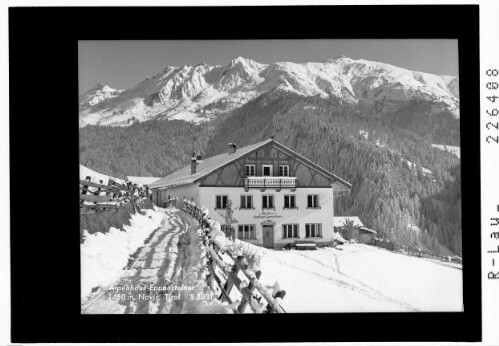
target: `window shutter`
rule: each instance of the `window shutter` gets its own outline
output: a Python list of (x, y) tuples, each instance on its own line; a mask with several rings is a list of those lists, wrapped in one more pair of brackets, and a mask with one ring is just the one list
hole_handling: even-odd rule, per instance
[(274, 207), (274, 203), (273, 198), (274, 198), (273, 196), (269, 196), (269, 208), (273, 208)]
[(318, 195), (314, 195), (314, 207), (318, 207), (319, 206), (318, 199)]

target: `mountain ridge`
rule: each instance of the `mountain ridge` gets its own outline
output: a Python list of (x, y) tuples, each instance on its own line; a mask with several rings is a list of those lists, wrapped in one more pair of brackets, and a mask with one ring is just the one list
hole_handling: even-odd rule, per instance
[(324, 98), (336, 97), (350, 104), (358, 105), (359, 110), (367, 113), (384, 115), (395, 112), (414, 100), (422, 101), (431, 105), (428, 116), (446, 110), (455, 118), (459, 118), (459, 78), (452, 76), (439, 76), (422, 72), (413, 71), (384, 63), (339, 56), (322, 62), (277, 62), (270, 64), (262, 64), (251, 59), (240, 57), (235, 58), (226, 65), (212, 65), (201, 63), (196, 65), (168, 66), (156, 75), (146, 78), (131, 88), (123, 90), (114, 89), (106, 85), (99, 84), (80, 96), (80, 126), (96, 125), (126, 126), (136, 121), (143, 121), (152, 119), (167, 120), (179, 119), (198, 123), (214, 119), (219, 115), (238, 108), (260, 95), (281, 90), (308, 97), (318, 96)]

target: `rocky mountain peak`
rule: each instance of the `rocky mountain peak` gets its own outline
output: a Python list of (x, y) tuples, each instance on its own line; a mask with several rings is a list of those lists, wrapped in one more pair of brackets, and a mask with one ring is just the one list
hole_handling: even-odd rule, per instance
[(139, 121), (158, 118), (165, 119), (178, 119), (196, 122), (209, 120), (218, 115), (242, 106), (259, 95), (283, 90), (305, 97), (317, 96), (324, 98), (334, 97), (361, 108), (362, 112), (369, 114), (386, 114), (395, 111), (411, 100), (421, 100), (431, 105), (432, 112), (450, 111), (455, 117), (459, 118), (459, 79), (451, 76), (439, 76), (426, 73), (412, 71), (391, 65), (362, 59), (354, 60), (344, 55), (340, 55), (323, 63), (306, 63), (278, 62), (268, 65), (239, 56), (232, 60), (226, 66), (204, 64), (177, 66), (168, 66), (158, 75), (146, 81), (141, 81), (134, 87), (123, 92), (115, 90), (100, 82), (94, 89), (93, 95), (87, 94), (84, 111), (80, 110), (80, 118), (84, 124), (118, 125), (127, 126), (127, 119), (135, 118)]

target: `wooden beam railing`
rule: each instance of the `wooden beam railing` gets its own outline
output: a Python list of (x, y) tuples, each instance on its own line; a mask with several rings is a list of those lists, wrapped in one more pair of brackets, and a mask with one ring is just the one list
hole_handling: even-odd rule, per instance
[(284, 313), (286, 312), (281, 305), (282, 300), (287, 293), (283, 290), (279, 290), (272, 294), (259, 280), (262, 273), (258, 270), (254, 272), (248, 270), (248, 265), (244, 256), (236, 256), (231, 251), (224, 248), (214, 239), (211, 239), (212, 230), (209, 225), (206, 213), (192, 202), (185, 201), (182, 210), (195, 218), (200, 224), (204, 231), (202, 237), (207, 250), (206, 254), (208, 259), (207, 263), (209, 274), (208, 280), (213, 279), (220, 291), (219, 300), (224, 301), (233, 306), (234, 300), (231, 296), (231, 292), (235, 288), (238, 292), (237, 296), (241, 299), (237, 307), (233, 309), (233, 313), (244, 313), (248, 306), (253, 313)]
[(457, 256), (442, 256), (431, 253), (417, 249), (406, 246), (396, 244), (396, 243), (386, 240), (375, 239), (372, 241), (371, 245), (384, 248), (396, 252), (400, 252), (409, 255), (422, 258), (428, 258), (438, 260), (444, 262), (449, 262), (453, 263), (462, 264), (463, 262), (461, 258)]
[(92, 182), (89, 176), (84, 180), (80, 180), (80, 212), (86, 214), (93, 212), (104, 211), (115, 211), (121, 206), (131, 203), (135, 213), (139, 208), (139, 204), (142, 200), (151, 196), (151, 190), (146, 186), (140, 186), (127, 181), (125, 184), (120, 184), (110, 178), (106, 186), (102, 184), (102, 180), (98, 183)]

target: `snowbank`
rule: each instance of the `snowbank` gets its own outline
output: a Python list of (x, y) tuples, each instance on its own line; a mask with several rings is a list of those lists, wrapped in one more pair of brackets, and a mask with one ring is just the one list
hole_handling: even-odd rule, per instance
[(93, 287), (109, 285), (119, 278), (122, 273), (122, 269), (126, 266), (130, 255), (143, 245), (144, 240), (156, 229), (160, 226), (164, 218), (164, 214), (156, 208), (153, 210), (148, 209), (144, 210), (145, 215), (139, 214), (133, 214), (130, 220), (130, 226), (124, 225), (124, 232), (112, 227), (109, 232), (105, 234), (101, 233), (90, 234), (84, 229), (84, 241), (81, 245), (81, 299), (89, 294)]
[[(183, 279), (182, 284), (194, 288), (189, 291), (180, 291), (180, 294), (183, 295), (183, 303), (182, 314), (222, 314), (231, 313), (236, 304), (230, 305), (220, 302), (216, 297), (215, 291), (211, 287), (207, 286), (206, 278), (209, 273), (207, 265), (206, 248), (202, 242), (202, 229), (193, 229), (188, 233), (189, 241), (189, 245), (186, 251), (186, 260), (184, 267)], [(195, 297), (199, 295), (203, 296), (214, 294), (212, 299), (191, 299), (191, 297)]]
[(441, 150), (446, 151), (455, 155), (459, 158), (460, 158), (460, 147), (456, 146), (442, 145), (435, 144), (431, 144), (432, 147), (437, 148)]
[(80, 168), (80, 179), (83, 180), (88, 176), (92, 177), (91, 178), (91, 181), (97, 183), (101, 183), (98, 181), (103, 180), (102, 184), (107, 185), (110, 178), (120, 184), (124, 184), (124, 180), (112, 177), (112, 176), (107, 175), (96, 172), (80, 164), (79, 166)]
[(263, 255), (260, 266), (262, 273), (260, 280), (264, 285), (271, 286), (277, 280), (287, 293), (282, 304), (287, 312), (304, 313), (311, 312), (388, 312), (411, 311), (462, 311), (462, 270), (450, 267), (442, 263), (391, 252), (386, 250), (362, 244), (351, 244), (342, 246), (338, 249), (328, 248), (321, 248), (315, 251), (281, 250), (271, 250), (248, 244)]
[(133, 183), (140, 185), (149, 185), (158, 180), (162, 178), (154, 177), (141, 177), (131, 176), (127, 176), (127, 179)]

